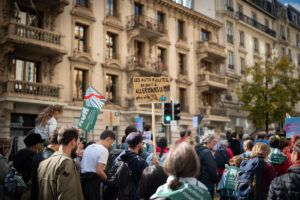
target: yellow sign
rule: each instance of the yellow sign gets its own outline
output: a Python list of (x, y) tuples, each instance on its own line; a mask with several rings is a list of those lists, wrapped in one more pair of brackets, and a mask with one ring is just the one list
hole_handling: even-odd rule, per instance
[(169, 77), (134, 77), (133, 80), (134, 95), (134, 99), (135, 103), (145, 103), (162, 102), (169, 101), (170, 85), (170, 81)]

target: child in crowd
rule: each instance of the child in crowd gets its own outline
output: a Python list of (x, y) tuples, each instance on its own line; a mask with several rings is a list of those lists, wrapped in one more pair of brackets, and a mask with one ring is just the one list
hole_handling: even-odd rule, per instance
[(244, 153), (239, 156), (244, 160), (249, 160), (251, 157), (252, 147), (253, 149), (254, 144), (252, 140), (246, 140), (243, 145)]
[(242, 158), (239, 156), (235, 156), (231, 159), (230, 160), (230, 166), (226, 165), (225, 168), (222, 178), (217, 187), (217, 191), (218, 189), (220, 192), (220, 200), (232, 200), (236, 199), (235, 186), (236, 180), (239, 170), (240, 165), (242, 161)]

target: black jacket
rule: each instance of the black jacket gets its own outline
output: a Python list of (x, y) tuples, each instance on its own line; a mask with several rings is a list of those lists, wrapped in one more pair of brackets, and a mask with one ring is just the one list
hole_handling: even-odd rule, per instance
[(271, 184), (269, 190), (268, 196), (268, 200), (299, 200), (300, 198), (300, 163), (299, 161), (299, 165), (290, 167), (287, 172), (287, 173), (281, 176), (274, 179)]
[(231, 150), (234, 156), (239, 155), (240, 155), (240, 141), (235, 138), (231, 138), (229, 141), (229, 147)]
[(38, 200), (38, 182), (37, 173), (39, 165), (42, 161), (50, 157), (54, 152), (55, 151), (50, 148), (46, 147), (44, 149), (35, 156), (33, 160), (32, 171), (32, 179), (31, 196), (31, 200)]
[(22, 177), (25, 183), (28, 183), (29, 180), (31, 180), (31, 176), (33, 159), (36, 154), (36, 153), (26, 148), (24, 149), (20, 149), (22, 150), (18, 151), (14, 158), (13, 165), (17, 170), (18, 172), (22, 174)]
[(200, 144), (196, 147), (196, 151), (200, 160), (200, 175), (198, 179), (204, 184), (214, 184), (218, 182), (217, 169), (216, 162), (215, 164), (214, 158), (210, 150), (206, 147)]

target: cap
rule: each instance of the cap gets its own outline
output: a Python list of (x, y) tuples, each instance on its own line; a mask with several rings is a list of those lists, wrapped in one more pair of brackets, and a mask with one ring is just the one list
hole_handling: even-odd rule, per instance
[(134, 147), (140, 143), (142, 141), (144, 140), (142, 139), (145, 139), (143, 135), (142, 137), (142, 134), (137, 132), (133, 132), (131, 133), (126, 137), (126, 141), (129, 147)]
[(24, 140), (24, 142), (27, 147), (32, 146), (33, 146), (38, 143), (42, 143), (45, 141), (43, 140), (42, 139), (40, 134), (31, 133), (33, 134), (29, 134)]
[(204, 137), (202, 139), (202, 143), (204, 144), (208, 143), (214, 139), (216, 137), (212, 134), (206, 134), (208, 135), (204, 135)]

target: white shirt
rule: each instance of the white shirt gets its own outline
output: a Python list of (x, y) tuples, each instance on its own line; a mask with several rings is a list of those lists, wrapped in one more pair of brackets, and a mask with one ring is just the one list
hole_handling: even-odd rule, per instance
[(42, 138), (43, 139), (47, 140), (52, 132), (56, 129), (57, 125), (57, 122), (55, 118), (53, 117), (49, 119), (45, 127), (46, 128), (41, 128), (40, 126), (36, 126), (35, 128), (35, 132), (36, 134), (40, 134)]
[(91, 172), (97, 173), (97, 167), (99, 163), (106, 165), (108, 158), (109, 153), (107, 149), (102, 145), (98, 144), (91, 144), (93, 145), (89, 145), (84, 151), (83, 156), (81, 163), (81, 171), (82, 173)]

